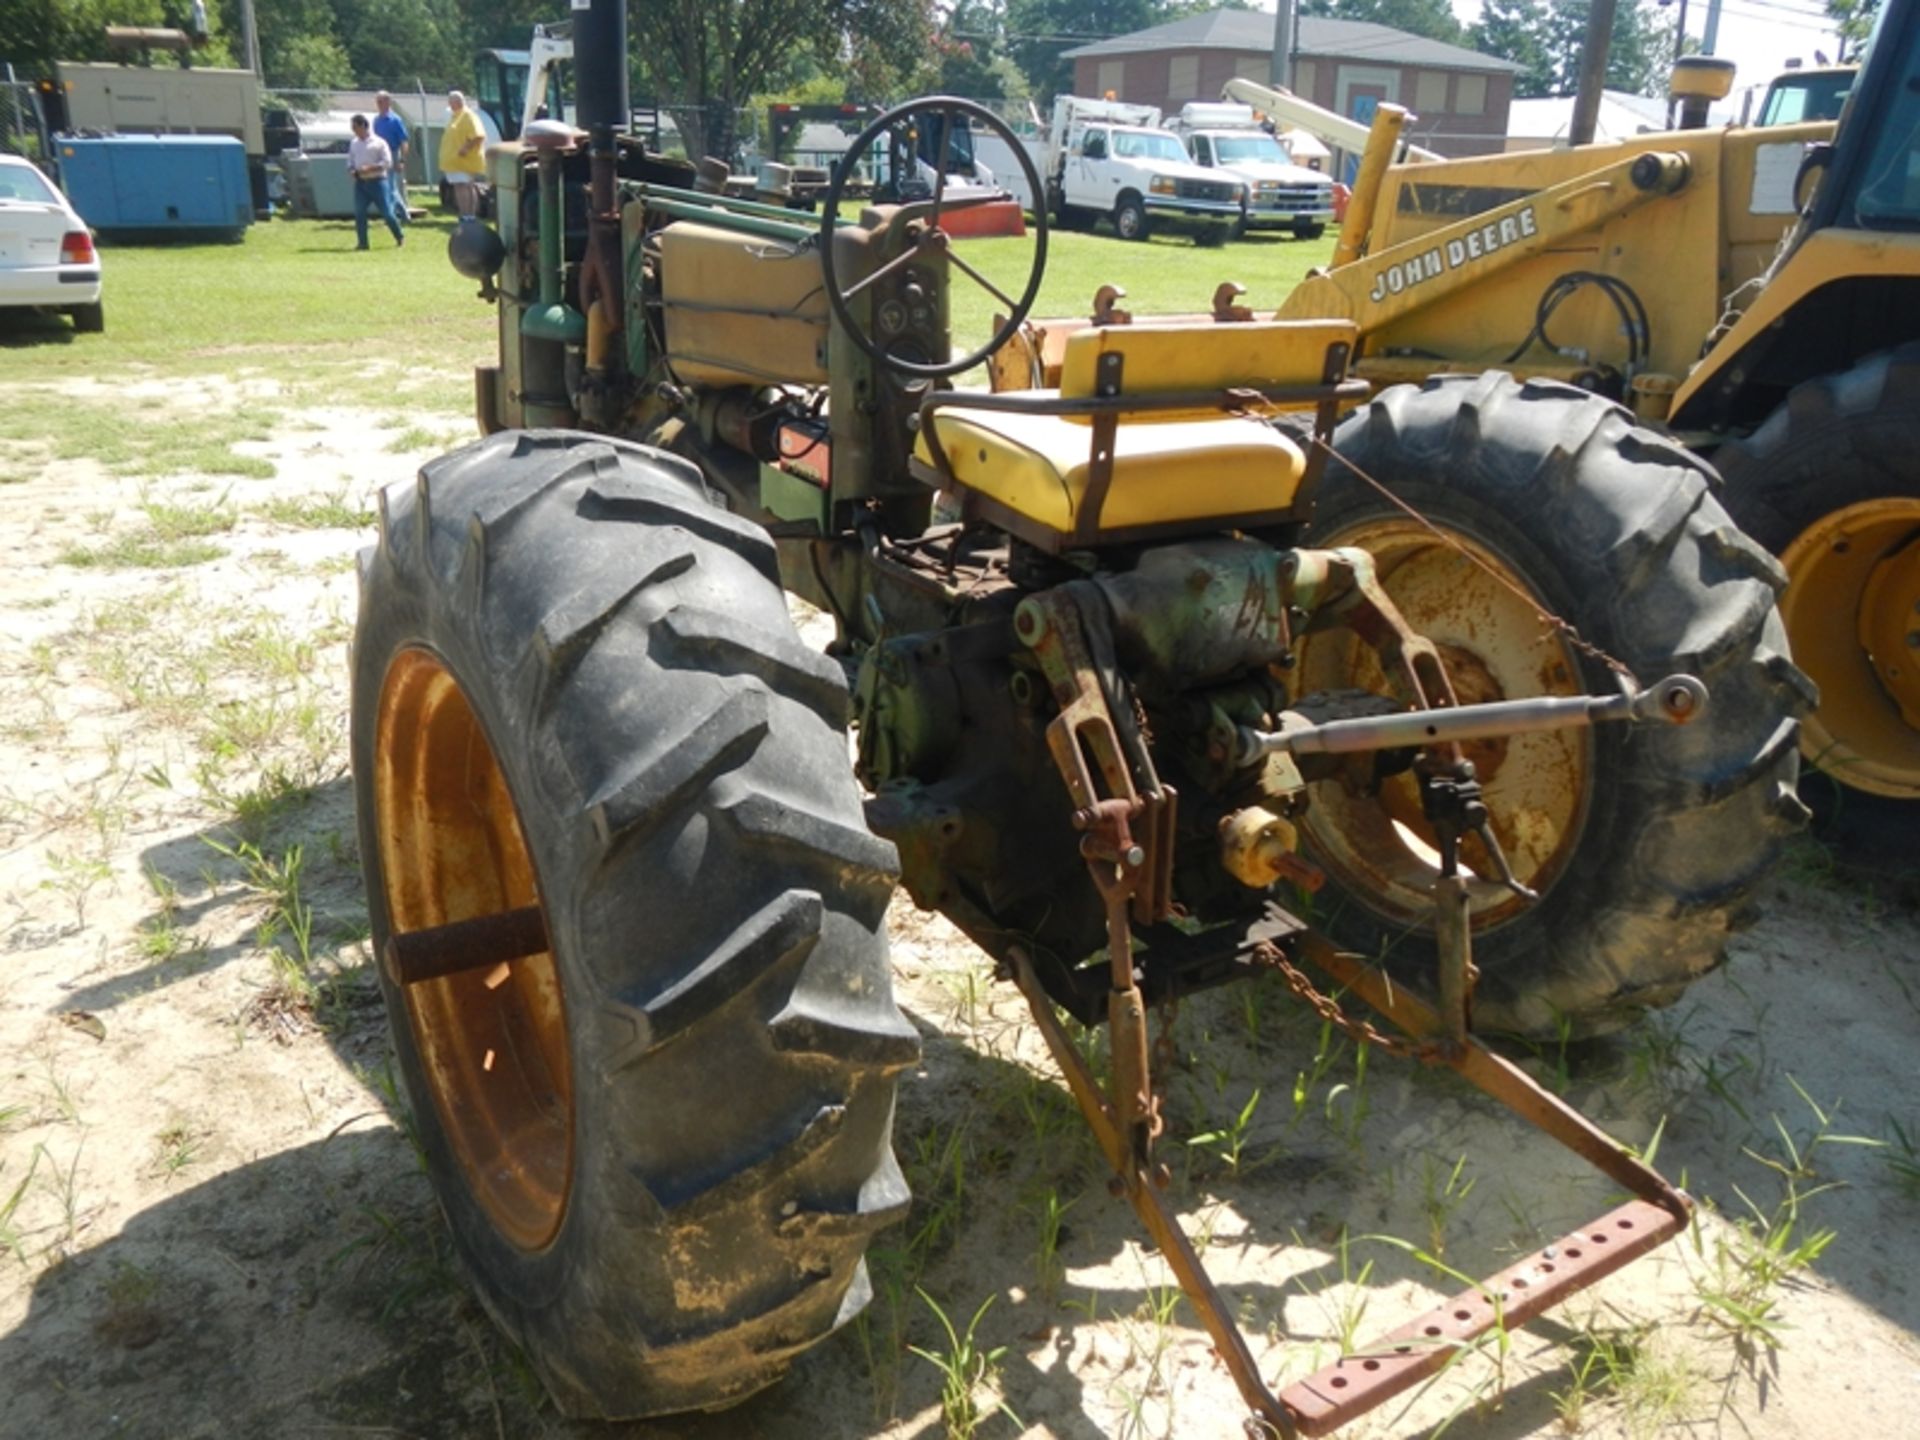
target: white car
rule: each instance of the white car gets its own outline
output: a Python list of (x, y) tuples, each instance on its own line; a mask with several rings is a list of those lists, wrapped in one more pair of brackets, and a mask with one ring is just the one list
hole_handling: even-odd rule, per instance
[(29, 160), (0, 154), (0, 307), (26, 306), (59, 311), (72, 316), (77, 332), (96, 333), (104, 330), (100, 264), (89, 229), (61, 194)]

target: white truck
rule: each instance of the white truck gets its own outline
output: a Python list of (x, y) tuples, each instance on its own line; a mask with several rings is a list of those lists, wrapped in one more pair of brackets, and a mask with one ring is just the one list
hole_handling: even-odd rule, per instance
[(1107, 217), (1123, 240), (1144, 240), (1154, 225), (1167, 221), (1198, 222), (1221, 234), (1239, 226), (1246, 214), (1247, 184), (1229, 172), (1196, 166), (1178, 136), (1160, 127), (1162, 115), (1156, 107), (1064, 96), (1056, 97), (1046, 158), (1046, 201), (1056, 224), (1068, 229), (1085, 227)]
[(1305, 241), (1320, 237), (1334, 216), (1332, 177), (1297, 163), (1276, 136), (1261, 126), (1251, 105), (1197, 102), (1185, 105), (1170, 128), (1183, 139), (1195, 164), (1245, 183), (1248, 195), (1244, 225), (1247, 230), (1288, 230)]

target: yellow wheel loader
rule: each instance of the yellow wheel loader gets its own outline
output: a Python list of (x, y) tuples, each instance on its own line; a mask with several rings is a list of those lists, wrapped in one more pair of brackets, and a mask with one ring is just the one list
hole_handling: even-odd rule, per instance
[[(1774, 609), (1779, 568), (1731, 524), (1700, 462), (1586, 389), (1491, 375), (1381, 392), (1350, 372), (1361, 332), (1349, 318), (1220, 318), (1088, 325), (1036, 341), (1027, 325), (1047, 259), (1042, 215), (1021, 274), (991, 274), (953, 214), (992, 196), (947, 194), (857, 210), (842, 203), (862, 152), (965, 122), (1019, 144), (979, 106), (939, 97), (879, 115), (857, 139), (817, 218), (713, 192), (625, 135), (625, 6), (591, 0), (574, 19), (582, 131), (544, 121), (489, 155), (502, 229), (463, 223), (449, 250), (498, 307), (500, 355), (475, 378), (482, 438), (383, 492), (353, 648), (352, 762), (371, 920), (397, 1056), (427, 1166), (476, 1289), (568, 1414), (625, 1417), (722, 1406), (765, 1386), (868, 1301), (867, 1243), (912, 1203), (890, 1145), (896, 1077), (920, 1052), (889, 985), (883, 920), (896, 884), (964, 929), (1019, 990), (1113, 1173), (1206, 1327), (1259, 1435), (1326, 1434), (1685, 1229), (1687, 1197), (1484, 1044), (1486, 1031), (1563, 1036), (1619, 1027), (1711, 968), (1799, 811), (1795, 720), (1807, 697)], [(1362, 1044), (1459, 1073), (1601, 1170), (1631, 1198), (1416, 1320), (1276, 1394), (1182, 1229), (1162, 1152), (1164, 1068), (1148, 1017), (1188, 992), (1269, 972)], [(985, 345), (955, 346), (950, 289), (979, 282), (1005, 307)], [(959, 376), (1025, 354), (1026, 384), (967, 389)], [(788, 593), (832, 618), (825, 654), (799, 639)], [(1104, 1082), (1065, 1017), (1108, 1029)]]
[[(1801, 732), (1807, 758), (1842, 784), (1879, 795), (1920, 798), (1920, 299), (1920, 5), (1889, 0), (1838, 123), (1692, 128), (1576, 148), (1391, 164), (1406, 112), (1384, 105), (1373, 123), (1332, 267), (1306, 280), (1277, 309), (1281, 318), (1348, 318), (1360, 331), (1352, 371), (1381, 386), (1442, 373), (1496, 369), (1563, 380), (1615, 399), (1719, 467), (1730, 514), (1783, 562), (1790, 580), (1782, 605), (1795, 659), (1819, 686), (1820, 705)], [(1676, 69), (1674, 92), (1696, 123), (1732, 81), (1728, 70), (1689, 58)], [(1231, 93), (1312, 124), (1298, 99), (1237, 80)]]

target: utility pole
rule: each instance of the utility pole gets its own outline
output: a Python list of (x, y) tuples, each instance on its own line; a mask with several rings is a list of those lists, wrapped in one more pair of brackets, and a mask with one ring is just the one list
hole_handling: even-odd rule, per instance
[(260, 52), (253, 0), (241, 0), (240, 9), (246, 65), (258, 78), (262, 72)]
[(1592, 143), (1605, 79), (1617, 0), (1593, 0), (1590, 9), (1573, 114), (1569, 131), (1569, 144), (1576, 146)]
[(1295, 0), (1277, 0), (1276, 7), (1269, 82), (1276, 88), (1291, 91), (1293, 72), (1292, 61), (1295, 50)]
[(1709, 0), (1702, 44), (1702, 53), (1709, 56), (1716, 55), (1717, 34), (1722, 10), (1722, 0)]
[[(1687, 8), (1687, 0), (1678, 0), (1678, 13), (1673, 46), (1673, 59), (1676, 63), (1685, 53)], [(1669, 94), (1666, 118), (1666, 129), (1674, 130), (1678, 99)], [(1717, 2), (1714, 15), (1708, 22), (1711, 27), (1717, 19)], [(1657, 0), (1664, 7), (1670, 0)], [(1705, 53), (1711, 53), (1710, 47)]]

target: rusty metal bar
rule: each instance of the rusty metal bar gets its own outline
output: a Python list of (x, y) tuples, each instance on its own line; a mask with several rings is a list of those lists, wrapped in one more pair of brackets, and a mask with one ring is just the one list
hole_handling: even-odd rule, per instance
[(1496, 1328), (1515, 1328), (1661, 1245), (1686, 1226), (1686, 1218), (1643, 1200), (1619, 1207), (1355, 1353), (1333, 1363), (1281, 1392), (1280, 1402), (1295, 1418), (1300, 1435), (1315, 1437), (1329, 1433), (1443, 1368), (1464, 1348)]
[[(1445, 1062), (1472, 1084), (1557, 1140), (1624, 1188), (1684, 1220), (1691, 1208), (1686, 1196), (1574, 1109), (1539, 1087), (1523, 1071), (1470, 1036)], [(1441, 1016), (1431, 1005), (1356, 955), (1341, 951), (1311, 930), (1293, 938), (1300, 954), (1415, 1039), (1438, 1038), (1446, 1032)]]
[(1284, 1440), (1297, 1434), (1294, 1417), (1268, 1389), (1232, 1315), (1149, 1173), (1133, 1161), (1129, 1142), (1077, 1047), (1065, 1032), (1025, 953), (1017, 948), (1010, 952), (1015, 980), (1090, 1129), (1115, 1172), (1119, 1186), (1173, 1272), (1188, 1302), (1193, 1306), (1241, 1394), (1259, 1418)]
[(395, 984), (404, 986), (478, 969), (487, 969), (547, 951), (550, 944), (542, 908), (538, 904), (391, 936), (384, 949), (383, 960), (387, 975)]

